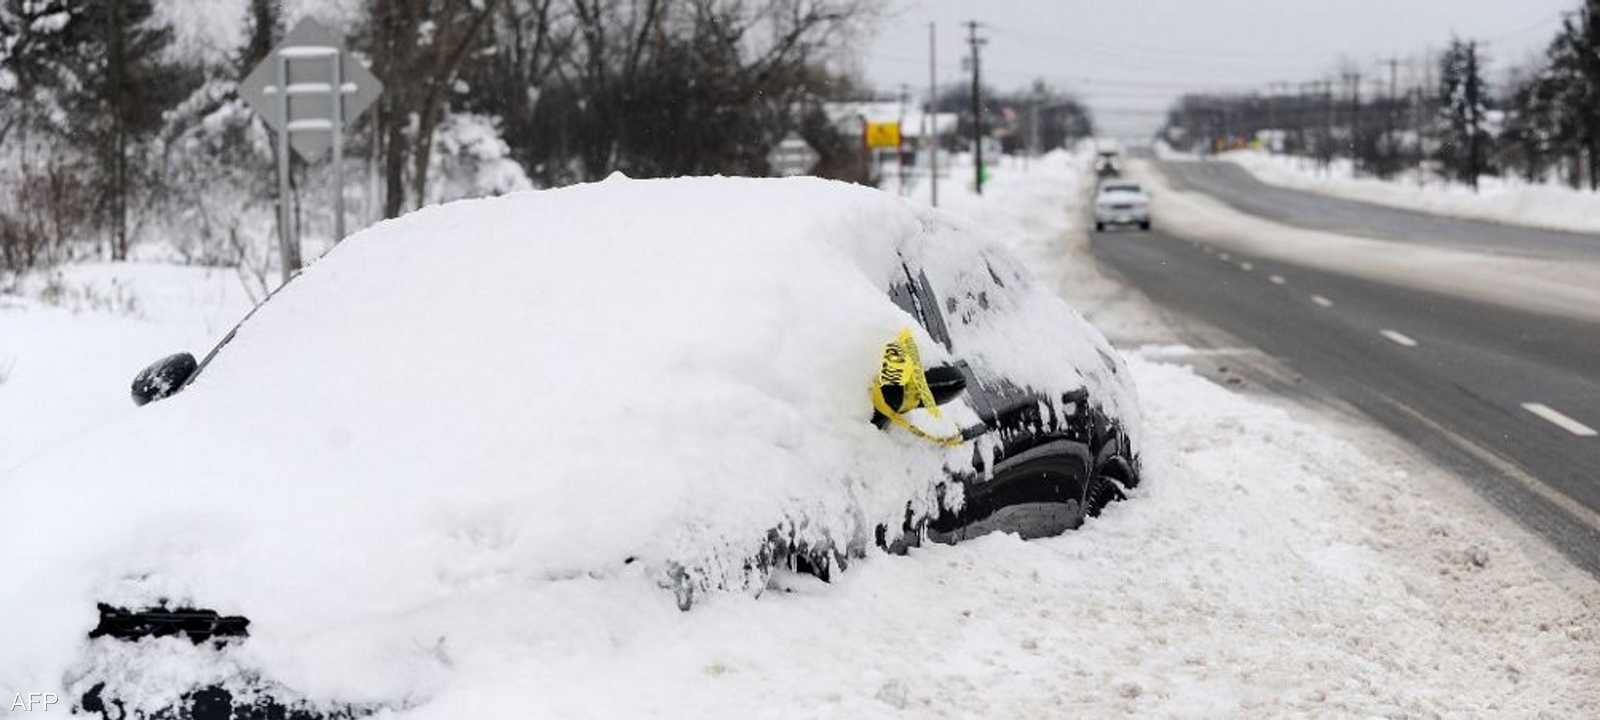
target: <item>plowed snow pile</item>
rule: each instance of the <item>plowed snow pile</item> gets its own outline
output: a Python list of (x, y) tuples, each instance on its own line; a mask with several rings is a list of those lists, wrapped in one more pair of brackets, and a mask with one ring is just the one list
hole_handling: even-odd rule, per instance
[(1258, 150), (1235, 150), (1217, 156), (1240, 165), (1265, 183), (1434, 214), (1518, 225), (1591, 233), (1600, 231), (1600, 195), (1591, 190), (1576, 189), (1555, 183), (1530, 183), (1519, 179), (1483, 175), (1476, 191), (1466, 185), (1430, 178), (1420, 185), (1413, 170), (1391, 180), (1357, 176), (1349, 159), (1339, 158), (1323, 171), (1309, 158), (1271, 154)]
[[(1185, 348), (1153, 347), (1129, 353), (1143, 408), (1146, 482), (1133, 496), (1077, 532), (1032, 543), (995, 535), (955, 547), (923, 547), (904, 558), (873, 554), (830, 583), (784, 575), (766, 595), (715, 594), (685, 614), (636, 567), (609, 575), (482, 572), (483, 566), (444, 567), (466, 592), (381, 617), (388, 644), (371, 653), (372, 629), (358, 622), (296, 637), (294, 617), (319, 603), (348, 602), (316, 587), (285, 588), (265, 612), (284, 633), (256, 635), (211, 672), (222, 678), (272, 657), (281, 681), (323, 699), (399, 701), (398, 716), (439, 718), (792, 717), (814, 718), (945, 717), (1600, 717), (1600, 587), (1540, 550), (1526, 534), (1454, 487), (1453, 480), (1337, 420), (1295, 414), (1226, 390), (1179, 365)], [(22, 301), (0, 304), (0, 357), (27, 357), (0, 391), (0, 461), (21, 458), (8, 445), (45, 436), (41, 429), (17, 430), (30, 415), (68, 435), (83, 423), (47, 408), (18, 408), (17, 400), (59, 395), (72, 408), (98, 407), (80, 397), (107, 392), (26, 370), (75, 357), (83, 368), (137, 368), (149, 359), (148, 347), (125, 348), (132, 324), (193, 328), (176, 320), (140, 321), (89, 311), (74, 316)], [(1090, 262), (1073, 230), (1083, 157), (1058, 153), (1025, 173), (1003, 167), (984, 201), (947, 201), (965, 213), (986, 207), (984, 219), (1035, 262)], [(509, 528), (460, 516), (463, 547), (507, 548)], [(195, 673), (204, 653), (183, 641), (156, 642), (174, 672)], [(94, 523), (116, 511), (84, 496), (68, 507), (24, 508)], [(1037, 273), (1079, 279), (1062, 291), (1123, 300), (1099, 275)], [(24, 668), (0, 666), (0, 691), (48, 691)], [(54, 613), (26, 603), (27, 590), (8, 586), (8, 614)], [(184, 536), (234, 537), (226, 524), (195, 525)], [(631, 513), (632, 497), (614, 497), (618, 514)], [(61, 653), (77, 652), (81, 638), (66, 638)], [(594, 538), (571, 536), (574, 549)]]

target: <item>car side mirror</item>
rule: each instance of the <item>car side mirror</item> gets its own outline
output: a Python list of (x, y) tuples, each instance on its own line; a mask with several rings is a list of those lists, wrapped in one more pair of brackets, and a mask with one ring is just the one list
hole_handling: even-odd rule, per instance
[(171, 355), (154, 362), (136, 375), (131, 384), (131, 393), (134, 403), (139, 406), (168, 397), (178, 392), (193, 375), (199, 366), (193, 354), (184, 352)]
[[(965, 390), (966, 378), (960, 367), (965, 363), (961, 363), (957, 366), (944, 365), (925, 368), (924, 377), (936, 405), (943, 405), (959, 396)], [(890, 385), (882, 388), (885, 401), (892, 407), (898, 407), (903, 398), (904, 388), (898, 385)], [(891, 419), (875, 409), (871, 420), (874, 425), (881, 429), (888, 427)]]
[(962, 393), (966, 386), (966, 378), (958, 366), (942, 365), (926, 368), (925, 377), (936, 404), (942, 405), (954, 399)]

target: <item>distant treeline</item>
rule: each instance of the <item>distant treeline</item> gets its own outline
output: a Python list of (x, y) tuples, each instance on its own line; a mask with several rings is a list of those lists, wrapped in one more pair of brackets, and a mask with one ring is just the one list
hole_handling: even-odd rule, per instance
[[(353, 0), (340, 4), (347, 44), (386, 85), (381, 99), (347, 132), (345, 193), (365, 199), (351, 210), (370, 219), (449, 199), (600, 179), (617, 170), (635, 177), (699, 174), (767, 174), (766, 153), (786, 133), (797, 131), (821, 153), (818, 175), (867, 182), (860, 140), (826, 111), (829, 101), (885, 99), (838, 70), (874, 27), (884, 5), (876, 0)], [(265, 288), (276, 229), (275, 139), (238, 96), (238, 82), (271, 52), (292, 24), (284, 0), (246, 0), (237, 47), (207, 54), (184, 51), (175, 44), (191, 19), (154, 0), (0, 0), (0, 286), (19, 269), (81, 257), (128, 258), (137, 246), (180, 261), (233, 266)], [(1087, 112), (1074, 99), (1041, 86), (1006, 96), (985, 91), (984, 128), (1015, 150), (1036, 136), (1044, 148), (1058, 146), (1092, 131)], [(325, 160), (292, 163), (292, 190), (304, 236), (327, 239), (332, 177)], [(966, 84), (953, 82), (937, 108), (961, 114), (960, 134), (945, 138), (951, 148), (964, 147), (973, 121)]]
[(1475, 185), (1479, 175), (1513, 175), (1533, 182), (1560, 181), (1574, 187), (1600, 188), (1600, 0), (1584, 0), (1582, 7), (1566, 17), (1538, 61), (1508, 70), (1498, 87), (1488, 81), (1490, 63), (1483, 46), (1474, 40), (1452, 38), (1444, 52), (1400, 66), (1398, 59), (1367, 68), (1365, 75), (1348, 62), (1333, 79), (1276, 86), (1264, 92), (1183, 95), (1170, 110), (1160, 136), (1174, 146), (1202, 153), (1257, 143), (1274, 150), (1321, 159), (1348, 158), (1359, 172), (1386, 179), (1411, 170)]
[[(379, 103), (348, 132), (347, 175), (359, 188), (363, 167), (372, 169), (381, 202), (368, 215), (392, 216), (423, 204), (456, 197), (601, 178), (615, 169), (641, 176), (705, 173), (762, 173), (767, 148), (791, 129), (805, 130), (825, 156), (847, 152), (820, 112), (821, 102), (847, 82), (827, 72), (825, 60), (873, 18), (875, 3), (859, 0), (364, 0), (346, 41), (387, 85)], [(248, 0), (241, 44), (224, 58), (190, 58), (173, 50), (174, 29), (152, 0), (0, 0), (0, 259), (0, 270), (91, 254), (126, 259), (135, 237), (158, 235), (170, 249), (198, 262), (265, 264), (274, 226), (273, 138), (238, 98), (237, 83), (279, 43), (289, 24), (283, 0)], [(302, 225), (320, 223), (329, 191), (325, 162), (309, 166), (296, 161), (293, 174)]]

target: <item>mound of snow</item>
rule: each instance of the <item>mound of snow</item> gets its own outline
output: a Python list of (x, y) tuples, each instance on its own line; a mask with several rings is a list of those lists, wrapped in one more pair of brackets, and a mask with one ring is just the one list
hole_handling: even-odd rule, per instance
[(1513, 178), (1482, 176), (1476, 192), (1464, 184), (1443, 182), (1433, 179), (1418, 183), (1414, 170), (1395, 180), (1356, 176), (1349, 159), (1336, 159), (1325, 173), (1313, 160), (1302, 157), (1269, 154), (1258, 150), (1236, 150), (1217, 156), (1242, 166), (1259, 179), (1270, 184), (1388, 206), (1453, 217), (1576, 232), (1600, 232), (1600, 193), (1547, 183), (1530, 183)]
[[(950, 328), (961, 357), (1054, 397), (1083, 386), (1136, 426), (1130, 395), (1102, 336), (981, 237), (948, 217), (869, 189), (809, 179), (636, 181), (619, 178), (587, 186), (455, 203), (380, 224), (351, 237), (260, 308), (186, 392), (114, 419), (103, 432), (0, 477), (4, 497), (16, 507), (43, 508), (0, 526), (0, 560), (11, 579), (0, 591), (0, 687), (52, 687), (81, 654), (97, 600), (138, 607), (165, 599), (249, 616), (248, 665), (305, 691), (352, 699), (405, 697), (423, 683), (415, 667), (433, 668), (417, 638), (447, 636), (488, 597), (544, 583), (619, 574), (651, 586), (671, 567), (685, 566), (735, 585), (769, 530), (787, 524), (809, 540), (860, 546), (880, 522), (896, 529), (909, 500), (926, 509), (945, 467), (971, 467), (972, 448), (944, 449), (869, 425), (867, 391), (883, 342), (912, 326), (930, 364), (944, 353), (886, 293), (914, 257), (954, 305), (1003, 276), (1008, 294), (990, 298), (992, 322)], [(532, 618), (503, 617), (500, 632), (517, 636)]]

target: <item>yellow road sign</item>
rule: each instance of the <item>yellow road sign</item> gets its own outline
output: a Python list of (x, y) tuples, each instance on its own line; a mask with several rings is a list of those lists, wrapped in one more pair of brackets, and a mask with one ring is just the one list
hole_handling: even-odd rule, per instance
[(869, 148), (895, 148), (901, 145), (901, 130), (899, 122), (867, 122), (866, 127), (866, 143)]

